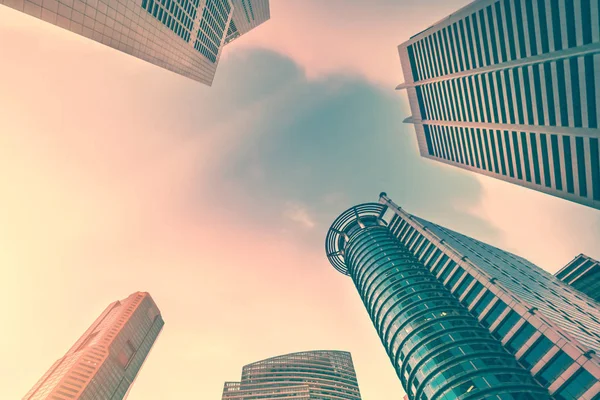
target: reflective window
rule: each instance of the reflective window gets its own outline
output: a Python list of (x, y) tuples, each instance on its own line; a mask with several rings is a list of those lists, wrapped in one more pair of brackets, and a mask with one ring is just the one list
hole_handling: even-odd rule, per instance
[(576, 400), (590, 388), (597, 380), (584, 368), (580, 368), (554, 395), (555, 400)]
[(532, 346), (525, 354), (520, 361), (528, 370), (532, 367), (552, 348), (553, 344), (547, 337), (541, 336)]
[(477, 281), (473, 287), (463, 301), (463, 303), (467, 306), (471, 304), (471, 303), (480, 292), (483, 288), (483, 285), (479, 282)]
[(561, 350), (560, 350), (545, 367), (541, 371), (536, 377), (539, 382), (546, 387), (551, 386), (549, 385), (573, 363), (573, 360), (565, 353)]
[(456, 271), (446, 286), (450, 289), (452, 289), (458, 281), (463, 275), (465, 271), (460, 267), (459, 266), (456, 270)]
[(526, 321), (519, 330), (511, 339), (507, 344), (506, 347), (510, 352), (515, 353), (529, 340), (535, 331), (535, 329), (532, 325), (527, 322)]
[(506, 305), (503, 301), (499, 300), (494, 305), (490, 311), (482, 321), (481, 323), (486, 327), (488, 327), (492, 325), (499, 317), (504, 311), (506, 309)]

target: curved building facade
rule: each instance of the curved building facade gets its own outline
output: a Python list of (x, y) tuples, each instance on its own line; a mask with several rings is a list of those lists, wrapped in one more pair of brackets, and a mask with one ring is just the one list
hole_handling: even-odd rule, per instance
[(369, 203), (353, 207), (340, 215), (327, 233), (326, 248), (329, 260), (338, 271), (351, 277), (359, 293), (392, 363), (410, 399), (418, 400), (527, 399), (536, 400), (549, 398), (547, 393), (502, 345), (452, 293), (432, 271), (415, 257), (391, 232), (384, 217), (388, 207), (378, 203)]
[(352, 360), (350, 353), (341, 351), (308, 351), (288, 354), (267, 359), (243, 366), (241, 382), (225, 382), (222, 400), (290, 399), (301, 400), (321, 399), (326, 400), (360, 400), (361, 398)]

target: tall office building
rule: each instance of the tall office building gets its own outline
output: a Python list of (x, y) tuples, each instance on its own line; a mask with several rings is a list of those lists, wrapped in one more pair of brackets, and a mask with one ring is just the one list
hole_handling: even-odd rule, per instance
[(179, 74), (208, 85), (212, 84), (223, 46), (234, 38), (247, 32), (270, 18), (270, 13), (268, 0), (0, 0), (0, 3), (31, 15)]
[(600, 302), (600, 262), (589, 257), (583, 254), (582, 253), (555, 274), (557, 278), (566, 283), (597, 301)]
[(600, 114), (600, 6), (597, 0), (477, 0), (414, 36), (398, 47), (405, 80), (397, 89), (407, 89), (412, 115), (406, 121), (414, 124), (421, 156), (600, 209), (600, 133), (598, 122)]
[(332, 225), (326, 237), (327, 257), (337, 270), (352, 278), (401, 382), (411, 400), (456, 399), (549, 399), (548, 395), (557, 400), (591, 400), (600, 397), (600, 341), (600, 311), (595, 304), (550, 274), (524, 259), (407, 213), (382, 193), (379, 202), (355, 206), (341, 214)]
[(120, 400), (126, 397), (130, 389), (164, 324), (159, 310), (148, 293), (136, 292), (123, 300), (112, 303), (105, 310), (63, 357), (56, 361), (51, 367), (25, 396), (22, 400), (40, 400), (44, 399), (63, 400)]
[(361, 398), (351, 356), (349, 352), (335, 351), (308, 351), (278, 356), (243, 366), (241, 382), (225, 382), (222, 400), (294, 399), (299, 400), (324, 399), (337, 400), (360, 400)]
[(248, 32), (269, 19), (270, 17), (270, 12), (268, 0), (232, 0), (233, 9), (231, 22), (228, 28), (225, 40), (225, 44), (229, 43), (244, 34)]

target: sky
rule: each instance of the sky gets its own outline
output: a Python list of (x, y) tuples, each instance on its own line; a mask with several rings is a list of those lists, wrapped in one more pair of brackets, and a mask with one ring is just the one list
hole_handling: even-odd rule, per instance
[(418, 157), (414, 128), (401, 122), (410, 114), (405, 94), (394, 90), (403, 78), (395, 46), (468, 2), (455, 0), (384, 0), (367, 2), (355, 0), (271, 0), (271, 20), (226, 47), (211, 88), (0, 5), (0, 302), (4, 305), (0, 340), (0, 399), (20, 399), (57, 358), (61, 357), (109, 303), (139, 290), (150, 292), (167, 322), (131, 391), (129, 400), (220, 399), (224, 381), (238, 381), (243, 365), (279, 354), (316, 349), (351, 351), (364, 400), (401, 399), (403, 391), (350, 279), (333, 270), (325, 258), (324, 239), (329, 225), (340, 212), (357, 203), (376, 201), (381, 190), (411, 213), (523, 256), (553, 273), (581, 252), (600, 259), (600, 214), (596, 210)]

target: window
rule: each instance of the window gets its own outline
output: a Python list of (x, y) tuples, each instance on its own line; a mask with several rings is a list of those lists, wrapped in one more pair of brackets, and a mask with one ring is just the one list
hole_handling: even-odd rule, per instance
[(550, 386), (553, 381), (573, 363), (573, 360), (565, 353), (561, 349), (541, 371), (535, 378), (545, 387)]
[(471, 304), (471, 303), (474, 299), (480, 292), (483, 288), (483, 286), (480, 282), (476, 282), (475, 284), (463, 301), (463, 303), (467, 306)]
[(513, 328), (520, 319), (520, 315), (511, 310), (502, 322), (498, 326), (496, 330), (494, 331), (493, 336), (500, 340), (505, 337), (508, 332)]
[(551, 142), (551, 146), (554, 168), (554, 174), (556, 186), (556, 190), (563, 190), (563, 186), (561, 172), (560, 158), (560, 154), (558, 146), (558, 138), (555, 134), (550, 136)]
[(586, 165), (584, 153), (584, 139), (581, 137), (575, 137), (575, 149), (577, 164), (577, 170), (580, 193), (580, 196), (587, 197), (588, 193), (587, 188), (586, 169)]
[(481, 298), (475, 307), (472, 311), (472, 312), (475, 316), (479, 316), (495, 297), (493, 293), (489, 291), (487, 291)]
[(506, 347), (511, 353), (516, 353), (531, 337), (535, 331), (535, 329), (532, 325), (527, 322), (526, 321), (519, 330), (511, 339), (507, 344)]
[(443, 283), (448, 277), (453, 270), (456, 265), (457, 264), (453, 261), (450, 261), (444, 271), (441, 275), (439, 279), (439, 281)]
[(432, 271), (434, 275), (438, 275), (437, 274), (444, 265), (445, 265), (449, 258), (448, 257), (448, 256), (444, 254), (441, 258), (439, 262), (438, 261)]
[(488, 327), (492, 325), (504, 311), (506, 309), (506, 305), (503, 301), (499, 300), (498, 300), (496, 304), (494, 304), (494, 305), (490, 311), (483, 320), (482, 323), (485, 327)]
[(572, 156), (571, 145), (571, 140), (570, 136), (562, 136), (564, 153), (565, 171), (567, 191), (572, 194), (574, 193), (573, 170)]
[(124, 368), (128, 368), (127, 367), (133, 356), (136, 350), (131, 341), (127, 340), (124, 347), (122, 348), (117, 357), (119, 361)]
[[(512, 154), (514, 155), (516, 168), (517, 178), (519, 179), (523, 179), (523, 177), (521, 165), (521, 158), (519, 144), (518, 146), (517, 132), (513, 131), (512, 134), (512, 146), (513, 150)], [(508, 137), (507, 140), (507, 146), (509, 146), (508, 141)], [(508, 132), (505, 133), (508, 134)], [(512, 170), (512, 165), (511, 168)]]
[(580, 368), (554, 395), (555, 400), (578, 400), (597, 380), (586, 370), (584, 368)]
[(560, 17), (559, 12), (560, 14), (560, 9), (559, 0), (550, 0), (549, 8), (551, 12), (552, 16), (552, 30), (554, 34), (554, 50), (557, 51), (563, 48), (562, 44), (561, 25)]
[(535, 133), (530, 133), (531, 149), (532, 153), (532, 157), (534, 172), (535, 183), (537, 184), (541, 184), (540, 173), (540, 161), (538, 155), (537, 142)]
[(540, 143), (542, 151), (542, 158), (544, 177), (546, 187), (551, 187), (550, 167), (548, 153), (548, 148), (547, 139), (545, 134), (540, 134)]
[(471, 283), (474, 279), (471, 275), (467, 274), (457, 289), (455, 293), (457, 297), (460, 297)]
[(595, 200), (600, 200), (600, 165), (599, 144), (599, 140), (596, 138), (590, 138), (590, 153), (591, 163), (593, 198)]
[(531, 369), (548, 351), (552, 348), (553, 344), (549, 339), (542, 335), (525, 354), (520, 361), (527, 369)]
[(460, 267), (458, 267), (456, 271), (450, 280), (447, 285), (447, 287), (451, 290), (462, 276), (463, 276), (465, 270)]
[(585, 72), (585, 76), (581, 78), (585, 81), (586, 91), (587, 104), (588, 124), (590, 128), (597, 128), (598, 126), (597, 120), (596, 103), (595, 87), (594, 64), (594, 60), (593, 55), (586, 55), (584, 58)]
[[(523, 151), (523, 161), (525, 173), (525, 180), (532, 183), (530, 166), (529, 152), (527, 143), (526, 134), (525, 132), (520, 132), (520, 138)], [(516, 140), (515, 138), (515, 142), (516, 144)]]

